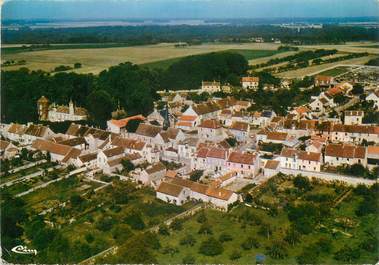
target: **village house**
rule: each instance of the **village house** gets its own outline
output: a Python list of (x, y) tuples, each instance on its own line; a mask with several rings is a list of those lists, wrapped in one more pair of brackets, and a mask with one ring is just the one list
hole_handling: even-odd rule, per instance
[(293, 111), (289, 112), (295, 115), (295, 119), (299, 120), (302, 119), (312, 119), (312, 112), (308, 107), (304, 106), (298, 106), (300, 107), (296, 107)]
[(26, 126), (21, 124), (13, 123), (10, 124), (10, 125), (6, 127), (1, 130), (1, 135), (3, 135), (3, 136), (11, 141), (19, 142), (26, 129)]
[(315, 78), (315, 86), (318, 87), (327, 87), (331, 86), (334, 82), (334, 78), (331, 76), (317, 75)]
[(374, 91), (376, 92), (372, 92), (367, 96), (366, 97), (366, 101), (373, 102), (374, 104), (374, 108), (378, 110), (379, 110), (379, 90)]
[(158, 161), (159, 161), (160, 156), (158, 151), (150, 145), (142, 141), (134, 139), (129, 138), (125, 138), (120, 136), (113, 139), (111, 143), (112, 148), (113, 147), (120, 147), (124, 149), (125, 154), (133, 155), (135, 154), (139, 154), (142, 158), (142, 159), (147, 161), (149, 163), (154, 163)]
[(97, 166), (97, 152), (93, 152), (93, 153), (84, 154), (77, 157), (75, 162), (74, 163), (75, 166), (78, 167), (85, 167), (88, 169), (95, 169)]
[(198, 150), (191, 162), (191, 169), (194, 170), (203, 170), (216, 171), (220, 171), (224, 169), (226, 165), (226, 160), (228, 155), (228, 151), (222, 148), (214, 147), (203, 147)]
[(273, 118), (277, 116), (275, 112), (273, 111), (267, 110), (265, 110), (261, 112), (254, 112), (252, 116), (252, 121), (251, 121), (254, 126), (256, 126), (260, 128), (262, 128), (266, 127), (270, 123)]
[(0, 140), (0, 158), (3, 159), (8, 159), (13, 157), (17, 155), (19, 151), (19, 149), (14, 145), (11, 142), (3, 140)]
[(238, 111), (239, 112), (243, 110), (245, 111), (253, 104), (249, 101), (243, 100), (239, 100), (234, 104), (233, 109), (234, 111)]
[(283, 148), (280, 155), (280, 167), (282, 168), (298, 170), (317, 172), (321, 172), (322, 157), (321, 153), (317, 153), (287, 148)]
[(233, 122), (233, 123), (229, 129), (229, 132), (235, 137), (238, 142), (245, 142), (249, 136), (250, 129), (250, 125), (248, 123), (242, 122)]
[(202, 92), (214, 93), (215, 92), (221, 91), (221, 86), (220, 82), (216, 81), (202, 81), (202, 83), (201, 88)]
[(199, 116), (195, 115), (184, 115), (184, 114), (180, 116), (179, 115), (177, 123), (175, 125), (176, 128), (181, 129), (185, 131), (193, 130), (200, 122)]
[(156, 194), (157, 198), (169, 203), (173, 203), (177, 205), (181, 205), (189, 200), (199, 200), (214, 206), (216, 208), (226, 211), (229, 205), (235, 202), (239, 199), (237, 194), (231, 191), (221, 188), (214, 187), (198, 183), (191, 181), (178, 178), (172, 178), (172, 179), (162, 182), (158, 188)]
[(144, 185), (153, 187), (155, 189), (157, 188), (166, 174), (166, 167), (160, 162), (158, 162), (152, 165), (151, 165), (142, 171), (139, 175), (137, 173), (136, 178), (136, 180)]
[(50, 127), (39, 125), (31, 124), (25, 129), (24, 133), (20, 136), (19, 142), (25, 145), (29, 145), (34, 141), (38, 139), (47, 139), (53, 137), (55, 133), (49, 128)]
[(243, 88), (246, 89), (257, 89), (259, 85), (259, 77), (242, 77), (241, 82)]
[(61, 141), (58, 141), (58, 143), (65, 145), (71, 146), (83, 151), (87, 150), (89, 146), (84, 137), (76, 137), (78, 138), (73, 138)]
[(290, 137), (288, 133), (284, 132), (269, 132), (271, 131), (266, 132), (264, 131), (260, 131), (259, 133), (258, 131), (256, 138), (257, 142), (271, 143), (282, 144), (290, 139)]
[(219, 121), (214, 119), (209, 119), (211, 120), (203, 120), (203, 121), (198, 127), (198, 132), (199, 138), (206, 140), (213, 141), (220, 141), (225, 138), (223, 127), (222, 127), (220, 122)]
[(279, 173), (280, 163), (280, 161), (276, 160), (268, 160), (265, 164), (265, 165), (263, 169), (263, 173), (265, 177), (271, 177)]
[(186, 138), (178, 143), (178, 152), (179, 158), (180, 160), (184, 159), (184, 160), (193, 158), (196, 152), (198, 143), (199, 143), (199, 139), (197, 138)]
[(345, 111), (344, 114), (344, 124), (347, 125), (360, 125), (362, 124), (362, 120), (364, 116), (364, 112), (362, 111)]
[(97, 155), (97, 167), (101, 169), (102, 169), (105, 174), (110, 174), (115, 171), (123, 169), (121, 163), (124, 157), (124, 149), (121, 147), (115, 147), (105, 150), (100, 150)]
[(379, 167), (379, 146), (368, 146), (367, 149), (367, 165), (369, 169), (372, 169), (376, 167)]
[(328, 135), (330, 141), (347, 142), (351, 142), (359, 144), (364, 140), (370, 142), (379, 143), (379, 126), (356, 125), (352, 125), (332, 124), (330, 129), (323, 132), (327, 137)]
[(361, 164), (366, 167), (367, 163), (367, 152), (365, 146), (359, 146), (344, 144), (328, 144), (325, 149), (325, 163), (331, 166), (350, 165), (357, 164)]
[(231, 152), (227, 160), (227, 168), (228, 168), (237, 172), (246, 177), (254, 177), (259, 173), (260, 167), (260, 160), (258, 154), (247, 153), (237, 152)]
[(133, 120), (137, 120), (144, 121), (145, 119), (145, 117), (141, 115), (137, 115), (129, 117), (122, 119), (112, 119), (107, 121), (107, 130), (113, 133), (118, 134), (126, 135), (127, 132), (126, 127), (129, 121)]
[(49, 153), (51, 158), (51, 161), (65, 163), (70, 163), (72, 158), (74, 161), (81, 153), (82, 152), (78, 149), (68, 146), (41, 139), (37, 139), (32, 143), (31, 148), (32, 150), (36, 150), (40, 151), (45, 154)]

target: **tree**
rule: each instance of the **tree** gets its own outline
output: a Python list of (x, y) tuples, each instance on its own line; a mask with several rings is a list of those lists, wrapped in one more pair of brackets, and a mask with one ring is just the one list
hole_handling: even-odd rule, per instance
[(177, 219), (176, 219), (170, 224), (170, 228), (177, 231), (182, 230), (183, 226), (183, 220)]
[(269, 247), (268, 254), (273, 258), (278, 259), (282, 259), (288, 256), (287, 246), (285, 242), (281, 241), (275, 241), (270, 248)]
[(297, 262), (300, 264), (315, 264), (319, 263), (319, 253), (310, 247), (305, 247), (298, 257), (296, 257)]
[(128, 172), (129, 172), (135, 169), (135, 167), (133, 163), (128, 159), (123, 159), (121, 162), (122, 165), (125, 171), (126, 170)]
[(159, 234), (166, 236), (166, 235), (170, 235), (170, 233), (168, 227), (165, 225), (160, 225), (158, 231)]
[(237, 141), (234, 137), (230, 137), (226, 139), (226, 140), (230, 146), (235, 147), (237, 143)]
[(364, 89), (362, 85), (358, 83), (357, 83), (353, 85), (353, 89), (351, 90), (352, 94), (357, 95), (363, 94), (364, 93)]
[(203, 223), (200, 228), (198, 232), (200, 234), (204, 234), (209, 235), (213, 233), (211, 229), (211, 226), (207, 223)]
[(112, 236), (118, 244), (124, 243), (125, 242), (134, 235), (132, 231), (127, 224), (118, 224), (112, 228)]
[(193, 171), (190, 175), (190, 179), (191, 181), (195, 181), (195, 182), (199, 180), (202, 176), (203, 174), (203, 170), (197, 170)]
[(269, 239), (271, 234), (273, 233), (272, 228), (270, 224), (268, 223), (262, 223), (260, 228), (259, 233), (260, 234), (267, 237), (267, 239)]
[(238, 259), (241, 258), (241, 252), (237, 250), (235, 250), (230, 254), (229, 258), (231, 258), (229, 259), (233, 261)]
[(113, 227), (114, 221), (111, 216), (102, 216), (96, 223), (95, 225), (98, 230), (103, 231), (109, 231)]
[(205, 223), (207, 220), (207, 218), (204, 211), (201, 211), (196, 219), (198, 223)]
[(185, 237), (180, 240), (180, 245), (185, 245), (194, 246), (196, 242), (196, 241), (195, 237), (190, 234), (187, 234)]
[(78, 62), (74, 64), (74, 68), (77, 69), (82, 67), (82, 64)]
[(224, 250), (222, 244), (218, 241), (212, 237), (202, 242), (199, 249), (199, 253), (200, 253), (207, 256), (215, 256), (221, 254)]
[(124, 244), (119, 248), (118, 254), (116, 258), (115, 263), (140, 264), (156, 264), (158, 263), (153, 253), (153, 249), (157, 249), (161, 246), (157, 237), (157, 236), (151, 233), (140, 233), (133, 236)]
[(75, 194), (71, 196), (70, 199), (71, 204), (73, 207), (77, 207), (81, 205), (84, 200), (80, 195)]
[(348, 262), (350, 263), (355, 261), (358, 260), (361, 254), (359, 248), (353, 248), (347, 245), (344, 245), (340, 250), (335, 253), (334, 258), (339, 261)]
[(133, 210), (132, 212), (127, 215), (124, 219), (125, 222), (133, 229), (137, 230), (141, 230), (145, 228), (145, 224), (143, 220), (140, 212), (136, 210)]
[(286, 236), (285, 234), (284, 240), (293, 246), (300, 241), (301, 234), (293, 228), (290, 228), (290, 229), (286, 231)]
[(303, 191), (308, 191), (312, 189), (312, 186), (309, 180), (305, 177), (299, 175), (294, 178), (293, 182), (295, 186), (296, 187)]
[(139, 125), (142, 121), (137, 119), (131, 119), (133, 120), (129, 120), (126, 126), (126, 128), (127, 132), (132, 133), (136, 132), (137, 129)]
[(99, 125), (104, 126), (106, 121), (111, 117), (111, 113), (113, 109), (113, 104), (111, 96), (105, 91), (103, 90), (95, 90), (89, 95), (88, 96), (86, 102), (87, 106), (87, 110), (89, 111), (90, 116), (95, 123)]
[(257, 240), (252, 237), (248, 237), (241, 245), (241, 246), (243, 249), (248, 250), (252, 249), (253, 247), (256, 248), (260, 247), (260, 243), (257, 241), (259, 240)]
[(219, 241), (223, 243), (223, 242), (232, 241), (233, 239), (233, 237), (229, 234), (225, 232), (224, 232), (222, 233), (221, 233), (219, 237)]

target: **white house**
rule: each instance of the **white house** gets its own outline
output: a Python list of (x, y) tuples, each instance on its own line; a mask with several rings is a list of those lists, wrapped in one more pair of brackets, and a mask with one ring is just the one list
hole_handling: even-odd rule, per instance
[(212, 119), (208, 120), (203, 120), (203, 121), (198, 127), (198, 133), (200, 138), (205, 140), (214, 141), (220, 141), (225, 137), (224, 133), (223, 128), (218, 120)]
[(368, 168), (372, 169), (376, 167), (379, 167), (379, 146), (368, 146), (367, 149), (367, 164)]
[(201, 88), (202, 92), (214, 93), (215, 92), (221, 91), (221, 86), (220, 82), (214, 81), (213, 82), (207, 81), (202, 81), (202, 85)]
[(376, 92), (372, 92), (366, 97), (366, 101), (370, 101), (374, 102), (374, 106), (378, 111), (379, 109), (379, 90), (374, 91)]
[(242, 142), (246, 141), (249, 136), (250, 129), (250, 125), (248, 123), (244, 122), (233, 122), (230, 128), (229, 127), (229, 132), (235, 137), (237, 141)]
[(271, 177), (279, 173), (280, 163), (280, 161), (276, 160), (268, 160), (265, 164), (265, 165), (263, 169), (263, 173), (265, 177)]
[(121, 160), (124, 156), (124, 149), (121, 147), (115, 147), (105, 150), (100, 150), (97, 155), (97, 167), (101, 169), (107, 174), (111, 173), (113, 168), (121, 164)]
[(17, 153), (18, 155), (19, 150), (16, 146), (11, 143), (11, 142), (3, 140), (0, 140), (0, 158), (2, 159), (6, 158), (7, 159), (14, 157)]
[(45, 140), (41, 139), (37, 139), (32, 143), (31, 147), (33, 150), (37, 150), (42, 152), (45, 153), (49, 153), (52, 161), (66, 163), (70, 162), (71, 159), (75, 159), (81, 154), (80, 150), (69, 146), (60, 144)]
[(197, 138), (188, 138), (184, 140), (183, 140), (178, 143), (178, 154), (180, 159), (192, 159), (194, 156), (196, 152), (198, 143), (199, 143), (199, 139)]
[(140, 175), (136, 175), (136, 180), (147, 186), (150, 186), (154, 188), (157, 188), (165, 176), (166, 172), (166, 167), (160, 162), (159, 161), (158, 163), (151, 165), (142, 171)]
[(25, 130), (23, 134), (21, 135), (20, 136), (19, 142), (25, 145), (29, 145), (34, 141), (38, 139), (47, 139), (53, 137), (55, 133), (49, 128), (50, 127), (40, 125), (30, 124)]
[(362, 111), (345, 111), (344, 114), (344, 124), (347, 125), (360, 125), (362, 124), (362, 120), (364, 116), (364, 112)]
[(351, 142), (359, 144), (364, 140), (371, 142), (379, 143), (379, 126), (355, 125), (351, 125), (333, 124), (330, 129), (330, 131), (324, 131), (324, 135), (328, 136), (331, 141), (347, 142)]
[(238, 172), (242, 175), (246, 177), (254, 177), (259, 173), (260, 167), (260, 160), (258, 154), (247, 153), (237, 152), (231, 152), (227, 160), (227, 168)]
[(280, 164), (281, 168), (285, 168), (299, 170), (307, 171), (320, 172), (321, 171), (322, 157), (321, 153), (316, 153), (299, 150), (287, 148), (283, 148), (281, 152), (280, 159)]
[(258, 88), (259, 84), (259, 77), (242, 77), (241, 81), (243, 89), (254, 89)]

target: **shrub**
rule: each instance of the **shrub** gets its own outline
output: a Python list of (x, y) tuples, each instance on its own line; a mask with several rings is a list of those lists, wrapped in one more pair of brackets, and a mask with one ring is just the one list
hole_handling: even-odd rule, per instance
[(132, 211), (131, 213), (124, 218), (124, 221), (133, 229), (137, 230), (141, 230), (145, 228), (145, 224), (143, 220), (140, 212), (136, 211)]
[(253, 248), (254, 246), (254, 248), (258, 248), (260, 247), (260, 243), (255, 239), (251, 237), (248, 237), (241, 245), (241, 247), (245, 250), (249, 250)]
[(110, 216), (106, 217), (101, 217), (97, 222), (95, 225), (96, 228), (101, 231), (108, 231), (113, 227), (114, 221)]
[(211, 226), (207, 223), (203, 223), (200, 228), (198, 232), (200, 234), (211, 234), (213, 233), (211, 229)]
[(203, 210), (198, 216), (196, 220), (197, 220), (198, 223), (205, 223), (207, 220), (207, 218)]
[(159, 226), (159, 228), (158, 233), (162, 235), (168, 235), (170, 234), (169, 231), (168, 227), (166, 225), (163, 225)]
[(182, 261), (183, 264), (195, 264), (195, 260), (196, 261), (194, 257), (192, 255), (188, 255), (184, 257)]
[(170, 224), (170, 228), (174, 230), (178, 231), (182, 230), (183, 226), (183, 220), (177, 219), (176, 219)]
[(223, 233), (219, 236), (219, 241), (222, 242), (232, 241), (233, 239), (233, 237), (229, 234), (225, 232)]
[(196, 242), (196, 239), (190, 234), (187, 235), (183, 238), (180, 240), (180, 245), (185, 245), (194, 246)]
[(212, 237), (207, 240), (201, 243), (201, 245), (199, 249), (199, 253), (200, 253), (207, 256), (215, 256), (220, 254), (224, 251), (223, 247), (221, 243)]
[(230, 260), (234, 260), (232, 261), (239, 259), (241, 256), (241, 252), (240, 252), (236, 250), (235, 250), (230, 254), (229, 258), (230, 256)]

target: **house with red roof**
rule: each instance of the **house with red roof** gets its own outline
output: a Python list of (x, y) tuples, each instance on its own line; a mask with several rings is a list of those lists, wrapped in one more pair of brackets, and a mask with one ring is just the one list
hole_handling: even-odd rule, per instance
[(259, 77), (251, 77), (247, 76), (249, 77), (242, 77), (241, 80), (242, 87), (245, 89), (254, 89), (258, 88), (259, 84)]
[(122, 119), (117, 119), (119, 120), (114, 119), (108, 120), (107, 123), (107, 130), (113, 133), (120, 134), (125, 134), (126, 132), (126, 127), (129, 121), (132, 120), (137, 120), (144, 121), (146, 118), (142, 115), (134, 115), (136, 116), (132, 116)]
[(246, 177), (254, 177), (259, 173), (260, 165), (260, 161), (259, 156), (258, 154), (248, 153), (239, 152), (235, 151), (237, 152), (232, 152), (230, 153), (226, 162), (227, 168), (234, 171), (238, 172), (242, 175)]
[(320, 153), (311, 152), (305, 151), (289, 148), (283, 148), (280, 155), (280, 167), (283, 168), (290, 169), (307, 171), (316, 172), (320, 172), (322, 163), (322, 154)]
[(208, 120), (203, 120), (199, 126), (198, 125), (198, 130), (199, 138), (206, 140), (213, 141), (220, 141), (224, 139), (225, 137), (224, 130), (219, 120), (213, 119), (206, 119)]

